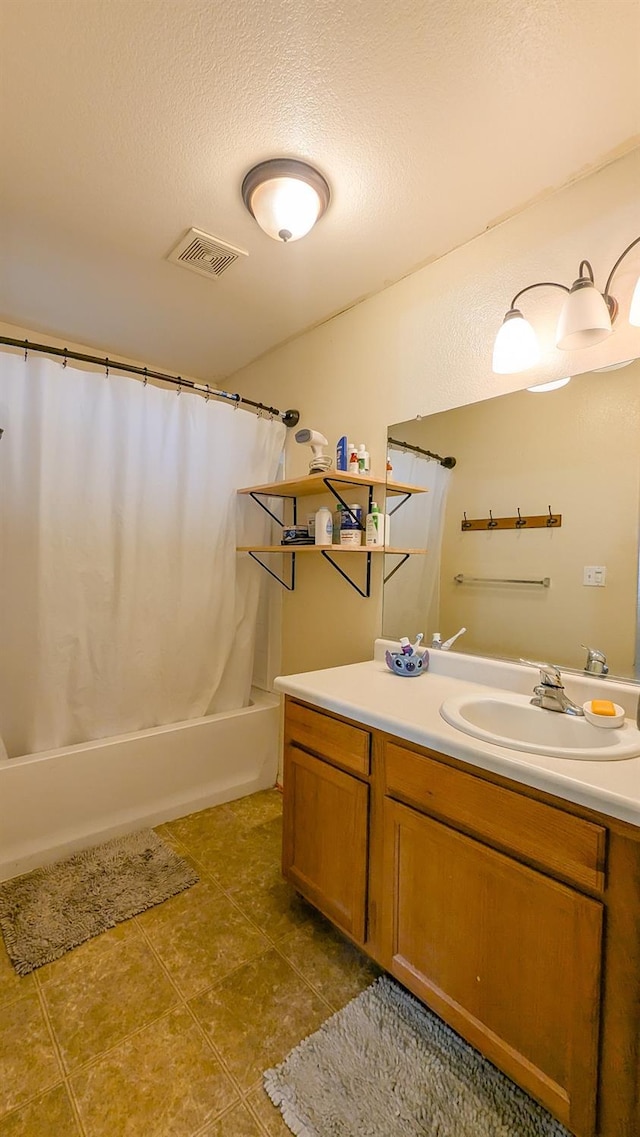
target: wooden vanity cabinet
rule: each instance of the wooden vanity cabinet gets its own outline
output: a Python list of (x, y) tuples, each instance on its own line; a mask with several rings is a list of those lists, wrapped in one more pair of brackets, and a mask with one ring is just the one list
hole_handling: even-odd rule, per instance
[(602, 904), (445, 825), (392, 800), (385, 801), (385, 967), (484, 1054), (578, 1134), (594, 1133), (602, 918)]
[(305, 897), (363, 947), (365, 951), (561, 1121), (577, 1137), (640, 1137), (640, 830), (452, 759), (286, 698), (283, 873)]
[(284, 785), (283, 874), (309, 901), (360, 945), (365, 941), (368, 862), (370, 733), (288, 700), (284, 742)]

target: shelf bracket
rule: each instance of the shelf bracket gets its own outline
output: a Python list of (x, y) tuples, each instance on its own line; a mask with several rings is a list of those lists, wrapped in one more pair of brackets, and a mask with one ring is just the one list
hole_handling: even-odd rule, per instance
[(388, 582), (402, 566), (409, 558), (411, 554), (407, 553), (402, 556), (402, 557), (394, 567), (388, 574), (384, 576), (384, 584), (388, 583)]
[[(354, 521), (358, 521), (344, 499), (331, 483), (331, 477), (325, 477), (323, 480), (324, 484), (342, 506), (350, 515)], [(371, 512), (371, 508), (373, 500), (373, 486), (368, 486), (368, 512)], [(361, 489), (363, 483), (358, 481), (354, 477), (353, 485)], [(360, 530), (365, 531), (366, 526), (360, 522), (357, 523)], [(345, 485), (344, 480), (338, 484)]]
[(412, 497), (412, 493), (405, 493), (399, 501), (395, 504), (393, 508), (387, 510), (388, 515), (391, 516), (396, 512)]
[(288, 553), (291, 558), (291, 567), (289, 583), (270, 568), (252, 551), (248, 550), (248, 555), (257, 563), (283, 587), (289, 591), (295, 591), (295, 553), (285, 548), (283, 552)]
[(290, 500), (293, 504), (293, 526), (297, 521), (297, 499), (293, 496), (287, 495), (265, 494), (261, 494), (252, 491), (249, 495), (280, 527), (284, 527), (284, 522), (272, 512), (272, 511), (261, 499), (262, 496), (268, 497), (279, 496), (281, 501)]
[(358, 594), (364, 598), (369, 598), (371, 594), (371, 553), (366, 553), (366, 576), (365, 589), (363, 590), (333, 559), (329, 553), (323, 551), (322, 555), (352, 587)]

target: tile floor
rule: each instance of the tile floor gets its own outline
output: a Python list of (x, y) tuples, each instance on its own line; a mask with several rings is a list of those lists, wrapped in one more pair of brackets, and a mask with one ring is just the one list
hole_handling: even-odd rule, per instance
[(22, 979), (9, 964), (0, 938), (0, 1137), (274, 1137), (290, 1135), (262, 1088), (261, 1074), (375, 978), (376, 969), (299, 898), (280, 876), (281, 796), (274, 789), (159, 826), (158, 832), (198, 869), (200, 884), (106, 933)]

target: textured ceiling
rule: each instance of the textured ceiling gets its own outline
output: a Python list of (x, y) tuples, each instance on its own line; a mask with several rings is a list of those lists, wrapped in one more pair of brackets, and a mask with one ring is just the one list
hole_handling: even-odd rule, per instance
[[(0, 318), (203, 378), (221, 379), (262, 353), (479, 233), (496, 220), (628, 147), (639, 129), (640, 5), (628, 0), (342, 0), (0, 0), (2, 173)], [(261, 233), (242, 205), (239, 189), (244, 173), (259, 160), (284, 154), (316, 162), (332, 185), (333, 203), (310, 236), (287, 247)], [(250, 252), (219, 280), (208, 280), (167, 262), (166, 255), (189, 226), (196, 226)]]

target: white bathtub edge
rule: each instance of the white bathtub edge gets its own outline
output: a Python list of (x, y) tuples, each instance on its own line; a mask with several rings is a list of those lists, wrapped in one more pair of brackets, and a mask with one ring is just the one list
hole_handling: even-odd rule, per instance
[(255, 704), (240, 711), (222, 713), (171, 728), (165, 727), (60, 751), (14, 759), (0, 765), (0, 882), (116, 837), (275, 786), (278, 766), (280, 698), (265, 692), (256, 692)]

